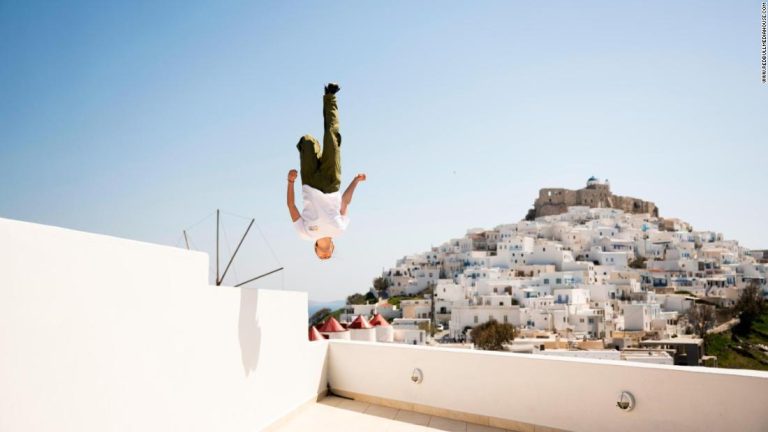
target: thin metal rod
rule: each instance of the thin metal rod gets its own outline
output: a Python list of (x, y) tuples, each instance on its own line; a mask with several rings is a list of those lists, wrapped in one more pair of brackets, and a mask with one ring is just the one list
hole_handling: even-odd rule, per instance
[(261, 278), (272, 274), (280, 271), (284, 269), (285, 268), (281, 267), (276, 269), (243, 282), (236, 285), (235, 286), (235, 287), (239, 287), (246, 284), (254, 281)]
[(183, 230), (184, 239), (185, 241), (187, 250), (190, 250), (190, 247), (188, 237), (186, 230)]
[(219, 237), (220, 215), (220, 211), (218, 208), (216, 211), (216, 282), (217, 286), (220, 285), (219, 280), (220, 279), (219, 274)]
[(223, 281), (240, 248), (248, 233), (255, 221), (255, 217), (250, 223), (237, 246), (228, 263), (221, 277), (219, 281), (218, 279), (217, 285), (220, 285)]

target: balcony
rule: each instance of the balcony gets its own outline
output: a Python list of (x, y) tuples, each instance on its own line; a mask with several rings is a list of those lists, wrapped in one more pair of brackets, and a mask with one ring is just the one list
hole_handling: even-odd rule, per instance
[[(0, 431), (67, 431), (180, 430), (189, 431), (326, 430), (406, 430), (630, 431), (768, 430), (768, 373), (541, 356), (336, 340), (311, 342), (307, 341), (307, 293), (210, 286), (208, 282), (208, 257), (201, 253), (22, 222), (0, 219), (0, 390)], [(618, 394), (627, 391), (634, 397), (635, 407), (628, 412), (617, 407)]]

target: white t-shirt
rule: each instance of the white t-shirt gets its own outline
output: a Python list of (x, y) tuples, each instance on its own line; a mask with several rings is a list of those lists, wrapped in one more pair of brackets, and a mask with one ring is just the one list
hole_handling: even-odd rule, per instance
[(349, 224), (349, 218), (345, 215), (341, 215), (341, 192), (337, 192), (326, 194), (316, 189), (306, 185), (302, 185), (303, 206), (303, 210), (299, 219), (294, 222), (294, 227), (301, 238), (307, 240), (314, 240), (325, 237), (336, 237), (342, 234)]

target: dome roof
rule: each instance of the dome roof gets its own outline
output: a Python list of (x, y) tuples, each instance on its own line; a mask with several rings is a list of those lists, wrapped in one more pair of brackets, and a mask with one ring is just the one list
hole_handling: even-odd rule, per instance
[(599, 181), (595, 176), (591, 176), (588, 180), (588, 182)]
[(374, 315), (374, 317), (370, 320), (370, 324), (374, 326), (379, 326), (386, 327), (391, 325), (387, 322), (387, 320), (380, 314), (378, 313)]
[(341, 332), (346, 331), (338, 321), (332, 316), (330, 316), (323, 325), (317, 329), (322, 333), (326, 333)]
[(323, 340), (324, 339), (320, 332), (319, 332), (315, 326), (310, 326), (309, 329), (308, 333), (309, 341)]
[(347, 326), (348, 329), (369, 329), (373, 328), (373, 327), (363, 315), (360, 315)]

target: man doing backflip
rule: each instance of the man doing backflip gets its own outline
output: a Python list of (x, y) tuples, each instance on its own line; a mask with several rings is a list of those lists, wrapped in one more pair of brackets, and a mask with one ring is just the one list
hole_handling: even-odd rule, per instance
[(340, 148), (341, 142), (336, 94), (341, 89), (336, 83), (329, 83), (325, 88), (323, 103), (324, 133), (322, 150), (316, 139), (310, 135), (302, 136), (297, 145), (300, 156), (300, 165), (304, 208), (300, 214), (295, 204), (294, 183), (298, 174), (294, 168), (288, 172), (287, 204), (294, 227), (301, 238), (314, 241), (314, 249), (318, 258), (325, 260), (332, 256), (334, 249), (333, 237), (341, 235), (349, 224), (348, 209), (358, 182), (366, 180), (366, 174), (357, 174), (343, 194), (339, 193), (341, 182)]

